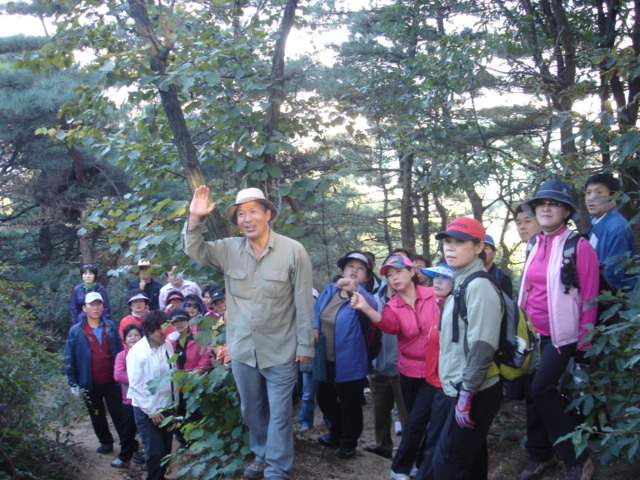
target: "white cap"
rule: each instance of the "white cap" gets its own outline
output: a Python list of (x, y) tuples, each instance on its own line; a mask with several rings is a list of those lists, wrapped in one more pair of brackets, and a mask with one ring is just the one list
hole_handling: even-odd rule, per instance
[(103, 298), (100, 293), (96, 292), (91, 292), (86, 295), (85, 300), (85, 304), (89, 304), (97, 300), (101, 302), (101, 303), (105, 303), (104, 302)]

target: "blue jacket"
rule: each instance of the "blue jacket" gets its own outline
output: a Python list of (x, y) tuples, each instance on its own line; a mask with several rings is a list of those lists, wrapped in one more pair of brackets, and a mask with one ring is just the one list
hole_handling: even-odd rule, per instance
[[(64, 361), (69, 382), (72, 386), (76, 385), (88, 391), (92, 391), (91, 364), (91, 349), (88, 338), (84, 330), (86, 322), (86, 318), (72, 326), (68, 334), (64, 351)], [(114, 322), (102, 319), (106, 331), (106, 335), (113, 363), (117, 354), (123, 349), (122, 342), (117, 328)]]
[(110, 303), (106, 288), (101, 283), (95, 283), (89, 290), (85, 290), (82, 284), (76, 285), (73, 290), (71, 298), (71, 303), (70, 307), (71, 315), (71, 323), (75, 324), (87, 317), (82, 308), (85, 302), (85, 297), (88, 292), (97, 292), (103, 297), (104, 309), (102, 316), (106, 319), (110, 319)]
[[(339, 383), (358, 380), (366, 377), (369, 372), (367, 348), (364, 335), (361, 328), (358, 314), (350, 305), (348, 301), (340, 307), (336, 318), (334, 339), (336, 362), (336, 374), (335, 381)], [(320, 314), (338, 290), (335, 284), (328, 284), (314, 305), (314, 328), (321, 330)], [(358, 285), (357, 292), (363, 295), (372, 308), (377, 309), (377, 304), (373, 297), (362, 287)]]
[(618, 289), (624, 286), (631, 288), (636, 284), (637, 279), (632, 276), (625, 275), (624, 269), (619, 269), (619, 265), (628, 253), (631, 257), (637, 254), (634, 235), (626, 219), (618, 211), (610, 210), (598, 222), (593, 225), (589, 233), (589, 241), (596, 251), (599, 260), (605, 269), (605, 275), (612, 287)]

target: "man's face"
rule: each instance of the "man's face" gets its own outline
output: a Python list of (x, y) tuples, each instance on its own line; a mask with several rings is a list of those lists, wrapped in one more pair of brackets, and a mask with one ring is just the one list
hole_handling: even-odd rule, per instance
[(183, 278), (181, 274), (179, 274), (173, 273), (176, 271), (176, 267), (172, 267), (174, 268), (170, 271), (166, 273), (167, 278), (171, 285), (177, 289), (177, 288), (181, 287), (183, 282)]
[(138, 275), (140, 279), (146, 280), (147, 279), (151, 276), (150, 275), (149, 267), (143, 266), (145, 267), (139, 267)]
[(249, 240), (255, 240), (262, 239), (269, 235), (269, 225), (268, 223), (271, 218), (271, 211), (258, 201), (251, 201), (238, 206), (236, 213), (238, 227)]
[(94, 300), (93, 302), (83, 305), (83, 309), (86, 314), (88, 319), (93, 321), (99, 320), (103, 312), (104, 308), (103, 302), (99, 300)]
[(422, 273), (421, 269), (426, 267), (426, 262), (420, 259), (416, 259), (413, 263), (414, 263), (414, 271), (418, 279), (418, 283), (421, 285), (428, 285), (430, 282), (430, 277)]
[(519, 212), (516, 217), (516, 224), (518, 233), (522, 241), (526, 243), (534, 236), (540, 232), (541, 228), (536, 218), (531, 216), (524, 212)]
[(493, 263), (496, 255), (496, 252), (493, 247), (486, 243), (485, 242), (484, 251), (486, 256), (485, 265), (486, 266), (490, 267)]
[(597, 218), (601, 217), (615, 206), (615, 198), (607, 186), (601, 183), (595, 183), (587, 186), (585, 196), (585, 203), (590, 214)]

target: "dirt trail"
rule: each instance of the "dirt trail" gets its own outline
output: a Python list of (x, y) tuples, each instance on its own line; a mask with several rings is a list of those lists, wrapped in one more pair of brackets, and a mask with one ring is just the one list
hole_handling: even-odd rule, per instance
[[(341, 460), (333, 456), (333, 450), (319, 445), (314, 438), (325, 432), (318, 409), (316, 409), (316, 427), (308, 432), (296, 432), (296, 456), (293, 475), (294, 480), (388, 480), (391, 461), (363, 451), (361, 447), (374, 443), (373, 421), (371, 404), (367, 396), (368, 403), (364, 408), (364, 420), (365, 428), (360, 439), (358, 452), (355, 458), (347, 460)], [(526, 461), (526, 453), (520, 445), (521, 432), (525, 415), (523, 402), (505, 401), (489, 437), (490, 472), (489, 479), (494, 480), (510, 480), (517, 478), (519, 471)], [(117, 457), (117, 448), (113, 454), (101, 455), (94, 452), (98, 444), (88, 419), (76, 425), (72, 431), (74, 442), (78, 444), (68, 449), (73, 460), (68, 469), (68, 480), (142, 480), (146, 477), (143, 465), (132, 464), (130, 469), (118, 470), (110, 467), (110, 462)], [(640, 479), (640, 466), (629, 466), (625, 464), (600, 467), (596, 480), (636, 480)], [(564, 471), (557, 466), (540, 480), (564, 480)], [(177, 473), (170, 468), (168, 478), (175, 478)], [(395, 446), (399, 443), (400, 437), (394, 437)]]

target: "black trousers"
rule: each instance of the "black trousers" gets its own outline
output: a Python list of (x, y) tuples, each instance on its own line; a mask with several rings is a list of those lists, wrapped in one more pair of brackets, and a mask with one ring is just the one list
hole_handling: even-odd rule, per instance
[(415, 461), (416, 467), (421, 468), (426, 461), (429, 467), (425, 466), (425, 474), (430, 475), (433, 454), (446, 418), (445, 412), (449, 401), (441, 389), (428, 384), (424, 379), (406, 377), (401, 374), (401, 384), (404, 392), (413, 393), (414, 397), (408, 402), (413, 405), (408, 414), (401, 441), (392, 463), (392, 472), (409, 475)]
[(566, 411), (566, 405), (558, 389), (559, 380), (576, 350), (576, 343), (557, 348), (552, 345), (550, 337), (541, 337), (541, 358), (539, 367), (533, 375), (528, 379), (526, 392), (527, 434), (526, 448), (532, 461), (544, 461), (550, 459), (554, 450), (559, 454), (567, 468), (585, 461), (588, 453), (584, 450), (580, 457), (576, 457), (574, 447), (570, 440), (563, 441), (554, 446), (556, 440), (574, 430), (580, 422)]
[(108, 410), (120, 440), (121, 448), (121, 452), (130, 452), (129, 455), (133, 455), (135, 438), (127, 438), (123, 424), (123, 410), (121, 386), (115, 382), (111, 382), (107, 384), (93, 384), (91, 392), (86, 391), (84, 396), (85, 404), (87, 408), (95, 434), (101, 444), (112, 445), (114, 440), (109, 428), (106, 412)]
[(455, 420), (455, 397), (449, 397), (449, 412), (441, 435), (438, 442), (433, 460), (434, 478), (438, 480), (488, 480), (488, 455), (486, 442), (489, 429), (501, 404), (503, 387), (501, 380), (495, 385), (477, 393), (472, 400), (471, 417), (477, 423), (473, 429), (461, 428)]
[(441, 388), (436, 388), (433, 397), (431, 411), (431, 418), (429, 422), (424, 443), (424, 450), (422, 456), (422, 461), (414, 480), (434, 480), (433, 461), (435, 452), (447, 420), (451, 413), (452, 403)]
[(323, 414), (331, 423), (330, 432), (332, 437), (339, 439), (341, 448), (349, 450), (355, 449), (363, 429), (363, 417), (362, 406), (363, 388), (365, 379), (336, 383), (335, 378), (335, 362), (327, 361), (327, 382), (319, 382), (316, 400)]
[(144, 445), (146, 456), (146, 460), (147, 480), (164, 480), (166, 471), (168, 467), (168, 463), (162, 465), (162, 459), (171, 453), (173, 436), (172, 431), (167, 429), (167, 427), (161, 428), (155, 426), (147, 414), (138, 407), (133, 407), (134, 415), (137, 428)]

